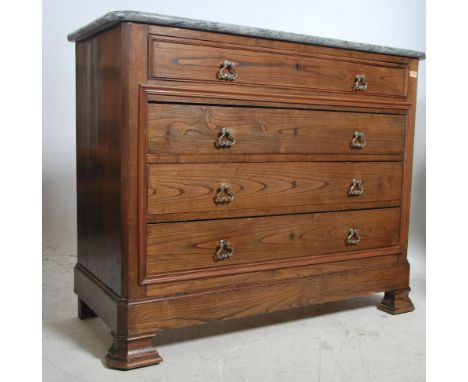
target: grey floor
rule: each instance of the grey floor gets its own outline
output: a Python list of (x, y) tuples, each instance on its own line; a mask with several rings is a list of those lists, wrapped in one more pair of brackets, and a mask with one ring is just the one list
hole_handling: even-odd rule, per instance
[(81, 322), (76, 315), (76, 297), (73, 292), (72, 270), (76, 260), (75, 256), (56, 252), (51, 248), (44, 253), (43, 268), (43, 366), (44, 382), (99, 381), (124, 382), (137, 381), (225, 382), (258, 381), (270, 382), (283, 381), (291, 382), (338, 381), (416, 382), (425, 380), (425, 280), (413, 280), (411, 297), (416, 307), (414, 312), (397, 316), (391, 316), (375, 308), (382, 298), (381, 294), (258, 317), (162, 333), (159, 337), (159, 351), (165, 360), (162, 364), (125, 372), (107, 369), (102, 360), (111, 342), (109, 331), (98, 317)]

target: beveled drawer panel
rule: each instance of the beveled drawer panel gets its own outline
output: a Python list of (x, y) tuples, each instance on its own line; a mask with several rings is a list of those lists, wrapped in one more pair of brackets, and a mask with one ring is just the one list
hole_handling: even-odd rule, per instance
[(199, 213), (199, 218), (247, 216), (289, 212), (288, 208), (300, 207), (304, 211), (314, 211), (392, 206), (399, 205), (401, 196), (402, 164), (390, 162), (275, 162), (277, 163), (169, 164), (148, 165), (148, 188), (147, 211), (149, 215), (178, 214), (181, 221), (186, 218), (179, 214), (190, 213), (192, 218), (195, 213)]
[(241, 265), (277, 260), (332, 254), (340, 252), (349, 252), (349, 259), (353, 258), (353, 252), (358, 254), (360, 250), (365, 250), (397, 246), (399, 241), (400, 208), (395, 208), (384, 209), (265, 217), (154, 224), (147, 224), (146, 272), (147, 276), (174, 272)]
[[(147, 151), (156, 155), (201, 155), (278, 154), (403, 154), (406, 115), (380, 114), (338, 111), (327, 111), (269, 108), (241, 107), (150, 103), (148, 107)], [(366, 142), (364, 148), (353, 147), (353, 139), (355, 143)], [(356, 133), (362, 133), (363, 137), (356, 140)], [(224, 142), (225, 147), (219, 147)]]
[[(213, 81), (226, 83), (262, 85), (283, 88), (299, 88), (345, 94), (354, 93), (388, 96), (407, 96), (407, 64), (373, 61), (363, 61), (341, 57), (316, 57), (284, 51), (278, 52), (261, 49), (223, 46), (216, 43), (206, 43), (181, 39), (170, 39), (154, 36), (150, 50), (150, 78), (167, 78), (197, 81)], [(355, 84), (358, 75), (365, 75), (364, 88), (356, 89)]]

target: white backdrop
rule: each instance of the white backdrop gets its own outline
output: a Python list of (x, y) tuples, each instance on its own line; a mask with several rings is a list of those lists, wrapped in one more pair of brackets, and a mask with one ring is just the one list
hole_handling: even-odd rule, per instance
[[(143, 11), (286, 31), (417, 50), (425, 51), (425, 0), (293, 0), (284, 1), (264, 0), (237, 0), (233, 1), (207, 0), (83, 0), (77, 1), (43, 0), (43, 246), (46, 251), (58, 251), (68, 254), (76, 254), (76, 185), (75, 140), (75, 87), (74, 44), (67, 42), (67, 34), (109, 11), (118, 10), (130, 10)], [(412, 265), (412, 277), (425, 278), (425, 194), (426, 190), (425, 127), (426, 100), (425, 93), (425, 61), (421, 61), (419, 70), (414, 162), (414, 170), (409, 249), (409, 259)]]

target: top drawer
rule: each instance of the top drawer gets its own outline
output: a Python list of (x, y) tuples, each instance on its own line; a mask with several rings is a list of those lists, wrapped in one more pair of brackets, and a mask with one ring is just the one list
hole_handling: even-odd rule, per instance
[(406, 97), (407, 64), (375, 61), (365, 61), (343, 57), (332, 57), (328, 56), (314, 57), (291, 51), (274, 52), (264, 48), (248, 47), (231, 47), (218, 43), (171, 38), (156, 36), (151, 40), (149, 69), (151, 78), (169, 78), (196, 81), (208, 81), (303, 89), (340, 93), (359, 93), (373, 95)]

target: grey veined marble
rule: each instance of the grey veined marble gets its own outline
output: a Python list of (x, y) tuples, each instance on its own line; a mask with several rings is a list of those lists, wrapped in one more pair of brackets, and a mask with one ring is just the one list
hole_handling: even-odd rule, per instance
[(244, 26), (200, 20), (135, 11), (115, 11), (106, 14), (98, 19), (68, 35), (68, 41), (80, 41), (121, 22), (134, 22), (173, 27), (231, 34), (303, 43), (313, 45), (317, 45), (329, 47), (342, 48), (369, 52), (424, 59), (426, 53), (417, 51), (389, 47), (314, 36)]

